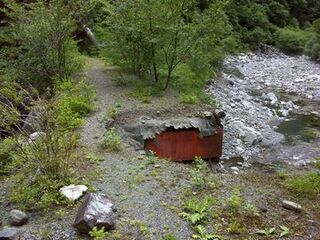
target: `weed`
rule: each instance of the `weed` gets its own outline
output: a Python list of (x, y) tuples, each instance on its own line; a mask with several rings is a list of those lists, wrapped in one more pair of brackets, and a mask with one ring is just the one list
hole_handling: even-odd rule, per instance
[(98, 163), (104, 160), (104, 157), (103, 156), (99, 156), (92, 153), (87, 153), (89, 154), (85, 155), (85, 159), (93, 163)]
[(207, 167), (205, 161), (199, 157), (196, 157), (194, 163), (194, 165), (191, 171), (191, 182), (193, 187), (201, 189), (205, 186), (206, 182), (206, 173)]
[(13, 152), (15, 148), (15, 144), (13, 139), (9, 138), (7, 138), (0, 142), (0, 176), (3, 175), (5, 175), (9, 173), (11, 168), (12, 168), (12, 164), (14, 159), (14, 155)]
[(241, 234), (245, 232), (246, 232), (246, 228), (241, 225), (242, 224), (237, 221), (234, 221), (230, 223), (227, 229), (228, 231), (229, 232), (233, 234)]
[(196, 225), (204, 221), (208, 214), (207, 210), (208, 210), (209, 203), (208, 200), (203, 200), (205, 201), (200, 202), (196, 200), (191, 200), (187, 202), (186, 202), (184, 206), (184, 211), (179, 215), (183, 218), (186, 219), (192, 223), (192, 225)]
[(253, 205), (249, 203), (244, 206), (244, 211), (246, 215), (246, 216), (251, 217), (259, 217), (260, 215), (260, 213), (258, 209)]
[(165, 236), (164, 239), (165, 240), (177, 240), (176, 237), (175, 237), (171, 234), (169, 234)]
[(182, 95), (181, 99), (181, 103), (190, 104), (195, 104), (199, 102), (199, 100), (197, 96), (192, 94), (186, 94)]
[(263, 230), (258, 230), (256, 233), (260, 235), (266, 236), (270, 236), (274, 234), (276, 230), (277, 229), (273, 227), (271, 228), (267, 228)]
[(229, 198), (227, 203), (228, 207), (234, 211), (239, 211), (240, 208), (244, 200), (242, 196), (239, 188), (234, 188), (232, 191), (231, 196)]
[(197, 233), (192, 236), (193, 239), (206, 240), (219, 240), (224, 239), (221, 236), (214, 234), (207, 233), (207, 231), (204, 226), (200, 225), (198, 225), (194, 228), (196, 232)]
[(101, 147), (108, 150), (108, 151), (112, 152), (116, 152), (121, 150), (121, 138), (119, 134), (115, 128), (110, 128), (109, 130), (104, 133), (102, 142), (101, 143)]
[(105, 239), (106, 235), (107, 237), (107, 232), (106, 232), (104, 227), (100, 228), (99, 229), (96, 225), (89, 233), (90, 236), (95, 240), (101, 240)]
[(284, 237), (290, 235), (290, 229), (288, 227), (281, 225), (279, 227), (281, 231), (280, 236), (279, 234), (279, 238)]
[(109, 110), (107, 113), (107, 117), (114, 119), (118, 116), (120, 112), (119, 112), (121, 108), (121, 104), (116, 104), (115, 107), (114, 107), (110, 109)]
[(292, 191), (292, 192), (301, 197), (313, 197), (320, 193), (320, 174), (315, 172), (311, 172), (303, 175), (296, 175), (289, 178), (285, 181), (285, 183), (286, 187)]
[(315, 161), (314, 166), (319, 169), (320, 169), (320, 158), (316, 158)]

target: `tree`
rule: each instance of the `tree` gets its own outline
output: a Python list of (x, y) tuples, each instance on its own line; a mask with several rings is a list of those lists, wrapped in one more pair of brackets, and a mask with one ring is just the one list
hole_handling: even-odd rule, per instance
[(214, 58), (217, 52), (217, 48), (223, 48), (223, 40), (231, 35), (231, 28), (229, 27), (228, 20), (224, 12), (224, 1), (218, 0), (213, 1), (205, 7), (199, 8), (199, 2), (195, 0), (139, 0), (135, 1), (125, 0), (109, 1), (110, 12), (102, 29), (107, 32), (104, 34), (107, 51), (115, 62), (131, 68), (137, 75), (145, 77), (149, 77), (157, 83), (161, 82), (165, 90), (168, 87), (173, 77), (173, 73), (179, 64), (190, 64), (191, 70), (196, 70), (193, 59), (197, 58), (198, 62), (198, 66), (202, 65), (207, 67), (207, 72), (210, 67), (215, 67), (215, 62)]
[(31, 84), (42, 90), (52, 86), (54, 78), (67, 78), (80, 68), (80, 63), (76, 43), (72, 38), (72, 34), (76, 28), (75, 22), (68, 12), (62, 0), (54, 0), (49, 2), (41, 0), (25, 5), (18, 4), (11, 0), (4, 0), (7, 7), (6, 14), (10, 18), (6, 38), (7, 46), (1, 52), (3, 63), (3, 70), (5, 74), (18, 81), (25, 84)]

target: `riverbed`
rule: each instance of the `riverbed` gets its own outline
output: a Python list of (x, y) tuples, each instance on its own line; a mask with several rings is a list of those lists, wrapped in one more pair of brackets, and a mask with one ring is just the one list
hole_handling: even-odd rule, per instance
[(227, 164), (230, 159), (241, 159), (238, 165), (246, 167), (257, 161), (266, 163), (279, 162), (285, 162), (302, 168), (313, 162), (315, 158), (320, 156), (320, 65), (305, 56), (288, 56), (274, 49), (270, 49), (265, 53), (250, 53), (227, 57), (224, 63), (224, 70), (222, 76), (208, 83), (207, 92), (216, 98), (219, 109), (225, 111), (227, 115), (224, 121), (225, 130), (222, 162)]

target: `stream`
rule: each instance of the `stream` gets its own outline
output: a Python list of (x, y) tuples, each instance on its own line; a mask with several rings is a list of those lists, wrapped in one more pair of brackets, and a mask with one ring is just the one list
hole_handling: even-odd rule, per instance
[(207, 92), (216, 98), (219, 109), (225, 111), (227, 115), (224, 121), (225, 132), (223, 149), (222, 164), (234, 164), (233, 158), (236, 162), (239, 168), (249, 166), (255, 162), (266, 163), (288, 163), (298, 167), (304, 167), (310, 165), (316, 157), (320, 157), (320, 65), (310, 60), (305, 56), (288, 56), (270, 47), (266, 53), (250, 53), (227, 57), (224, 63), (224, 70), (222, 76), (208, 83)]

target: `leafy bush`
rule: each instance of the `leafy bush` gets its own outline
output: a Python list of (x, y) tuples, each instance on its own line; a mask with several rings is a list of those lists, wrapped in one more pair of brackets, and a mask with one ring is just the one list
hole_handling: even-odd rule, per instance
[(67, 9), (62, 0), (54, 0), (49, 3), (39, 0), (27, 5), (18, 3), (12, 0), (6, 0), (5, 3), (8, 9), (5, 12), (11, 21), (8, 26), (7, 47), (2, 49), (2, 60), (4, 64), (4, 69), (7, 74), (15, 79), (27, 84), (31, 83), (39, 89), (44, 90), (48, 87), (52, 86), (54, 77), (63, 78), (69, 77), (74, 73), (79, 70), (82, 65), (77, 48), (76, 43), (71, 37), (76, 28), (76, 24)]
[(305, 49), (305, 53), (313, 59), (319, 61), (320, 59), (320, 19), (317, 20), (312, 23), (312, 35), (310, 39), (307, 43)]
[(80, 127), (83, 123), (83, 117), (91, 113), (94, 109), (93, 101), (95, 97), (95, 94), (93, 90), (91, 85), (89, 85), (84, 81), (76, 82), (69, 80), (65, 80), (61, 82), (57, 82), (55, 88), (56, 96), (54, 97), (57, 104), (56, 112), (57, 122), (61, 128), (70, 129), (74, 129)]
[[(64, 202), (58, 192), (59, 188), (74, 181), (76, 176), (75, 170), (77, 166), (77, 161), (76, 149), (79, 137), (79, 134), (75, 131), (72, 119), (79, 119), (92, 108), (83, 106), (91, 106), (93, 97), (92, 89), (83, 82), (76, 84), (72, 84), (67, 81), (56, 87), (58, 94), (50, 99), (46, 99), (36, 96), (30, 99), (30, 111), (37, 109), (37, 137), (33, 139), (29, 138), (29, 134), (24, 129), (20, 127), (20, 122), (23, 117), (17, 106), (8, 102), (0, 102), (0, 110), (6, 113), (6, 118), (0, 118), (0, 128), (7, 129), (11, 136), (10, 141), (14, 142), (14, 150), (2, 148), (6, 157), (14, 156), (17, 166), (16, 176), (13, 180), (15, 190), (11, 194), (11, 199), (26, 208), (31, 209), (41, 209)], [(69, 112), (67, 113), (61, 110), (61, 106), (68, 106)], [(70, 101), (73, 97), (82, 103), (80, 104)], [(67, 121), (61, 121), (61, 114), (67, 114), (64, 118)]]
[(101, 147), (108, 150), (108, 151), (115, 152), (121, 150), (121, 138), (116, 129), (114, 128), (112, 128), (107, 131), (106, 131), (104, 135), (101, 143)]
[(292, 53), (299, 54), (303, 53), (305, 44), (306, 44), (307, 38), (306, 33), (303, 31), (299, 29), (283, 28), (284, 29), (279, 29), (275, 34), (276, 38), (275, 41), (277, 47), (287, 53)]
[(291, 191), (299, 196), (304, 197), (312, 197), (317, 195), (320, 194), (320, 174), (318, 173), (313, 172), (298, 176), (296, 175), (291, 177), (285, 181), (285, 184)]
[(0, 142), (0, 176), (8, 174), (8, 173), (10, 169), (10, 165), (12, 164), (14, 156), (13, 157), (13, 152), (15, 148), (15, 144), (13, 140), (11, 138), (7, 138)]
[[(231, 28), (228, 23), (228, 20), (223, 10), (224, 6), (224, 1), (219, 0), (210, 3), (208, 7), (200, 14), (196, 1), (184, 1), (180, 0), (172, 2), (168, 0), (162, 1), (153, 0), (149, 1), (140, 0), (136, 1), (122, 0), (114, 2), (109, 7), (109, 14), (106, 15), (105, 21), (100, 28), (105, 34), (101, 34), (105, 43), (102, 49), (103, 52), (107, 52), (112, 58), (114, 62), (131, 69), (138, 75), (148, 79), (152, 79), (157, 83), (161, 83), (162, 88), (166, 89), (173, 78), (174, 73), (177, 67), (181, 64), (189, 64), (194, 56), (198, 57), (198, 65), (207, 70), (216, 67), (216, 62), (221, 63), (221, 55), (215, 54), (221, 49), (223, 49), (223, 39), (229, 38), (228, 42), (231, 46)], [(198, 75), (197, 78), (203, 81), (203, 75)], [(108, 51), (104, 51), (107, 47)]]

